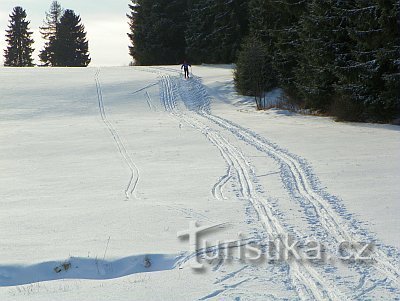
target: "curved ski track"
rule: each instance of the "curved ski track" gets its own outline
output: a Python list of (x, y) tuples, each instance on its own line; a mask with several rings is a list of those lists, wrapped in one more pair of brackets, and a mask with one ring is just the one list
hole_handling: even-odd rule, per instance
[[(329, 204), (329, 200), (325, 199), (324, 196), (315, 191), (309, 178), (309, 170), (299, 158), (285, 151), (249, 130), (222, 118), (202, 112), (199, 114), (229, 131), (240, 139), (252, 146), (265, 153), (279, 162), (283, 170), (289, 171), (289, 177), (294, 185), (290, 186), (300, 196), (299, 200), (305, 205), (311, 205), (315, 211), (319, 222), (326, 231), (334, 240), (337, 246), (343, 241), (354, 243), (360, 242), (366, 239), (351, 232), (346, 224), (342, 219), (332, 208)], [(373, 254), (374, 267), (380, 272), (398, 285), (400, 280), (399, 268), (394, 266), (386, 255), (380, 250), (376, 250)]]
[(99, 78), (100, 72), (98, 68), (95, 74), (95, 79), (97, 95), (99, 109), (101, 117), (103, 122), (106, 126), (110, 133), (124, 161), (128, 167), (131, 173), (129, 181), (125, 190), (126, 199), (129, 200), (134, 194), (140, 178), (140, 174), (139, 170), (136, 165), (133, 161), (128, 152), (118, 133), (115, 129), (112, 124), (108, 119), (106, 114), (104, 104), (101, 83)]
[[(210, 114), (209, 109), (202, 108), (197, 113), (222, 128), (230, 132), (239, 139), (277, 161), (281, 167), (282, 177), (287, 190), (293, 195), (297, 195), (296, 200), (300, 201), (302, 206), (311, 206), (316, 213), (316, 218), (318, 222), (332, 238), (336, 246), (344, 241), (356, 243), (370, 238), (352, 233), (347, 224), (339, 214), (337, 214), (330, 204), (332, 200), (337, 202), (336, 198), (328, 195), (315, 187), (318, 180), (314, 178), (311, 169), (304, 160), (292, 154), (253, 132), (223, 118)], [(391, 280), (399, 287), (400, 282), (400, 267), (393, 263), (382, 250), (377, 249), (372, 253), (373, 266), (376, 270)], [(190, 91), (198, 94), (191, 98), (204, 98), (208, 94), (198, 78), (192, 78), (193, 86)], [(201, 100), (200, 103), (209, 103), (209, 101)]]
[[(336, 246), (344, 241), (352, 242), (373, 241), (371, 236), (365, 231), (361, 231), (354, 220), (343, 216), (338, 212), (345, 212), (337, 198), (326, 193), (319, 185), (318, 179), (314, 175), (311, 168), (306, 161), (290, 153), (252, 131), (221, 117), (211, 114), (210, 109), (210, 100), (204, 87), (199, 78), (195, 77), (188, 81), (179, 81), (178, 83), (184, 83), (185, 87), (177, 87), (176, 76), (172, 79), (167, 75), (161, 75), (166, 72), (174, 74), (180, 73), (171, 68), (156, 67), (152, 70), (159, 70), (160, 80), (161, 99), (167, 111), (183, 120), (191, 126), (199, 130), (218, 148), (228, 167), (227, 173), (213, 186), (212, 193), (216, 199), (225, 199), (222, 188), (232, 177), (236, 172), (242, 189), (243, 195), (250, 200), (259, 215), (268, 234), (284, 233), (282, 227), (265, 204), (252, 195), (255, 191), (252, 187), (250, 178), (244, 172), (243, 166), (247, 166), (247, 170), (252, 171), (251, 166), (241, 153), (216, 131), (200, 121), (200, 117), (229, 132), (242, 141), (275, 160), (279, 164), (282, 181), (287, 191), (305, 209), (312, 207), (315, 214), (311, 217), (307, 216), (310, 223), (314, 224), (316, 233), (322, 228), (326, 237)], [(382, 281), (390, 280), (395, 287), (388, 287), (387, 291), (392, 293), (398, 289), (400, 281), (400, 268), (397, 262), (390, 259), (383, 249), (376, 248), (372, 254), (372, 264), (359, 273), (364, 277), (370, 274), (370, 270), (374, 270), (387, 278)], [(323, 289), (314, 283), (305, 284), (306, 290), (312, 288), (311, 295), (318, 300), (330, 299), (335, 300), (340, 293), (336, 288), (332, 289), (328, 284)], [(308, 270), (308, 276), (312, 275), (318, 284), (325, 283), (316, 271), (302, 264), (303, 270)], [(186, 107), (190, 111), (185, 114), (176, 109), (177, 95), (181, 97)], [(291, 279), (296, 279), (302, 283), (307, 283), (307, 278), (297, 277), (292, 274)], [(238, 163), (237, 159), (232, 159), (232, 155), (235, 151), (240, 153), (233, 156), (241, 159), (242, 164)], [(298, 263), (293, 263), (290, 269), (299, 270)], [(358, 269), (357, 264), (353, 264), (351, 268)], [(306, 297), (300, 293), (299, 297)]]
[[(280, 222), (274, 215), (271, 205), (259, 198), (253, 184), (251, 175), (252, 169), (248, 161), (243, 154), (217, 131), (211, 128), (201, 121), (198, 114), (190, 112), (184, 113), (177, 109), (177, 88), (170, 76), (162, 75), (160, 81), (160, 97), (166, 111), (182, 120), (187, 124), (204, 134), (211, 143), (217, 147), (228, 166), (228, 174), (235, 173), (241, 188), (241, 192), (244, 198), (250, 201), (258, 214), (265, 230), (270, 237), (277, 237), (286, 232)], [(332, 283), (328, 283), (311, 265), (295, 261), (290, 261), (287, 265), (288, 273), (297, 292), (301, 300), (343, 300), (338, 289), (334, 287)], [(205, 107), (202, 108), (205, 112)], [(223, 180), (218, 183), (223, 183)]]

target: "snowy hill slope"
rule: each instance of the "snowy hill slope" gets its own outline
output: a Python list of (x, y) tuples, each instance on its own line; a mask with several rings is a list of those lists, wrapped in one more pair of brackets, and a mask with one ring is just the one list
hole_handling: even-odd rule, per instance
[[(397, 298), (400, 289), (398, 219), (399, 204), (400, 136), (399, 127), (391, 126), (335, 123), (331, 119), (297, 115), (277, 110), (255, 113), (250, 99), (238, 96), (233, 90), (231, 66), (194, 67), (195, 77), (184, 81), (175, 67), (151, 67), (84, 69), (0, 69), (0, 192), (0, 240), (0, 300), (245, 300), (387, 300)], [(239, 231), (245, 236), (244, 243), (261, 241), (267, 237), (290, 236), (301, 241), (311, 237), (324, 244), (331, 255), (342, 241), (372, 243), (376, 246), (368, 263), (338, 262), (311, 263), (298, 260), (279, 262), (250, 262), (213, 260), (210, 268), (204, 273), (196, 273), (190, 268), (189, 259), (194, 259), (187, 240), (178, 240), (177, 233), (188, 228), (191, 220), (206, 225), (227, 223), (205, 236), (212, 246), (217, 241), (237, 240)]]

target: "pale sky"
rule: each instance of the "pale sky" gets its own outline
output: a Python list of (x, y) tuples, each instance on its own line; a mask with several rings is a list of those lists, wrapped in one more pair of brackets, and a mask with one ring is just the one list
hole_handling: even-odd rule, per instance
[[(72, 9), (81, 16), (82, 22), (86, 28), (90, 54), (92, 59), (90, 66), (117, 66), (128, 65), (131, 60), (128, 48), (130, 42), (127, 34), (129, 30), (128, 21), (126, 15), (129, 11), (128, 5), (131, 0), (59, 0), (63, 8), (68, 9)], [(9, 15), (15, 6), (21, 6), (27, 11), (27, 19), (31, 21), (30, 29), (34, 32), (33, 37), (35, 41), (34, 47), (35, 51), (34, 55), (35, 63), (39, 63), (38, 56), (39, 51), (43, 48), (44, 43), (39, 32), (39, 27), (43, 25), (43, 21), (45, 17), (45, 12), (48, 11), (52, 0), (0, 0), (0, 65), (3, 65), (4, 58), (3, 51), (6, 47), (5, 36), (5, 31), (9, 23)]]

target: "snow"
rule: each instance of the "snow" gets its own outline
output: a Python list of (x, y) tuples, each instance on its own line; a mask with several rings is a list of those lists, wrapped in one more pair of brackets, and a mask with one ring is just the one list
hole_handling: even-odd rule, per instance
[[(194, 77), (185, 81), (179, 73), (181, 67), (55, 68), (0, 69), (0, 222), (0, 300), (240, 300), (338, 300), (393, 299), (399, 295), (399, 209), (400, 132), (398, 126), (348, 123), (337, 123), (328, 118), (300, 115), (281, 110), (255, 111), (253, 100), (236, 94), (233, 87), (232, 66), (193, 66)], [(227, 223), (224, 227), (206, 235), (209, 242), (237, 239), (239, 232), (256, 241), (263, 237), (285, 233), (298, 237), (316, 237), (331, 247), (343, 239), (371, 241), (377, 244), (372, 265), (342, 264), (310, 264), (299, 262), (253, 264), (236, 260), (215, 264), (203, 273), (195, 273), (188, 264), (189, 241), (177, 239), (177, 233), (188, 228), (190, 222), (196, 220), (203, 225)], [(276, 90), (268, 96), (269, 103), (282, 94)]]

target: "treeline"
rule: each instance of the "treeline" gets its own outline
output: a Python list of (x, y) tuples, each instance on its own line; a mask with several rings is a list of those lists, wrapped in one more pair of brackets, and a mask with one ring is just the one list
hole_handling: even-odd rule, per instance
[(133, 0), (130, 6), (131, 11), (129, 15), (131, 31), (129, 35), (132, 42), (130, 53), (134, 60), (135, 64), (142, 65), (165, 64), (177, 64), (185, 58), (193, 63), (231, 63), (236, 60), (237, 54), (243, 37), (247, 35), (248, 28), (247, 1), (243, 0)]
[[(88, 43), (84, 26), (82, 24), (80, 16), (76, 14), (73, 10), (68, 9), (64, 10), (58, 1), (53, 1), (50, 8), (49, 12), (46, 12), (46, 18), (42, 27), (40, 28), (42, 37), (45, 41), (44, 47), (40, 52), (39, 56), (42, 66), (79, 67), (84, 67), (88, 66), (91, 60), (89, 54)], [(29, 67), (34, 66), (32, 54), (34, 52), (32, 34), (29, 28), (30, 21), (26, 21), (27, 13), (23, 8), (18, 6), (14, 8), (10, 16), (10, 22), (6, 34), (7, 48), (4, 52), (4, 65), (11, 67)]]
[[(238, 61), (236, 76), (237, 87), (243, 94), (256, 94), (266, 89), (277, 86), (282, 87), (290, 98), (300, 100), (305, 108), (334, 115), (339, 119), (354, 121), (390, 121), (399, 114), (400, 73), (399, 2), (394, 0), (324, 1), (283, 1), (249, 0), (249, 37), (243, 48)], [(247, 74), (255, 71), (259, 77), (255, 84), (247, 80)], [(258, 54), (249, 57), (253, 52)]]
[(240, 93), (261, 98), (264, 92), (274, 87), (282, 87), (288, 98), (305, 108), (325, 114), (331, 114), (342, 120), (387, 122), (399, 115), (400, 71), (400, 44), (399, 31), (400, 25), (399, 2), (395, 0), (375, 0), (327, 1), (313, 0), (307, 1), (289, 0), (132, 0), (131, 11), (129, 15), (131, 30), (129, 36), (132, 42), (130, 52), (136, 64), (142, 65), (179, 63), (185, 58), (194, 63), (236, 63), (235, 81), (237, 89)]

